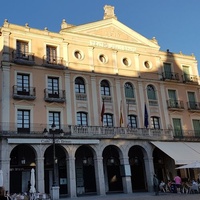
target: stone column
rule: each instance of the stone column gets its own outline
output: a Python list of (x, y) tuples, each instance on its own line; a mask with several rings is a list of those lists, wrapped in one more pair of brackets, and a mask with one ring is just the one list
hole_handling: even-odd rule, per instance
[(147, 179), (148, 191), (151, 192), (153, 191), (153, 177), (154, 171), (153, 160), (152, 156), (151, 158), (145, 157), (144, 159), (145, 165), (146, 177)]
[(36, 186), (36, 190), (37, 190), (42, 193), (44, 193), (45, 192), (44, 187), (44, 183), (45, 185), (44, 180), (44, 157), (39, 157), (37, 158), (36, 159), (36, 181), (37, 179)]
[(122, 167), (121, 171), (122, 181), (123, 185), (124, 193), (132, 193), (132, 188), (131, 175), (131, 171), (129, 162), (129, 158), (128, 157), (124, 157), (120, 159), (121, 167)]
[(75, 160), (74, 156), (70, 155), (69, 156), (69, 157), (67, 161), (67, 170), (68, 186), (68, 190), (70, 198), (72, 198), (77, 197), (76, 186), (76, 179), (75, 164)]
[(96, 157), (98, 158), (94, 159), (95, 170), (96, 184), (97, 194), (100, 195), (104, 195), (106, 194), (105, 189), (105, 177), (103, 167), (103, 157)]

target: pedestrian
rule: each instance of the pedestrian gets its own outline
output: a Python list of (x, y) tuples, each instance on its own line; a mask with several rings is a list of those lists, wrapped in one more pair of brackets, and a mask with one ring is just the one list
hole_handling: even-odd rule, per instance
[(155, 173), (153, 177), (153, 181), (154, 191), (156, 196), (159, 195), (159, 181), (156, 174)]
[(181, 184), (182, 180), (181, 182), (181, 177), (179, 177), (178, 175), (174, 177), (174, 180), (176, 185), (177, 193), (181, 193)]

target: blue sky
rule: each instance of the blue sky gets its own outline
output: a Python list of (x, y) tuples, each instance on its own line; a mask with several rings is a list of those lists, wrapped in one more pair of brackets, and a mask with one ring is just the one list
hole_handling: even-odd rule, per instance
[(150, 39), (155, 36), (162, 50), (168, 49), (172, 52), (179, 53), (181, 50), (183, 54), (190, 55), (193, 53), (200, 64), (200, 0), (166, 0), (168, 1), (160, 0), (78, 0), (74, 1), (68, 0), (10, 0), (1, 2), (0, 22), (1, 27), (5, 18), (11, 23), (22, 25), (28, 23), (30, 27), (42, 29), (47, 26), (50, 31), (57, 32), (60, 30), (60, 26), (62, 19), (66, 19), (67, 23), (78, 25), (96, 21), (103, 19), (104, 10), (103, 9), (104, 5), (111, 5), (115, 7), (115, 13), (119, 21), (145, 37)]

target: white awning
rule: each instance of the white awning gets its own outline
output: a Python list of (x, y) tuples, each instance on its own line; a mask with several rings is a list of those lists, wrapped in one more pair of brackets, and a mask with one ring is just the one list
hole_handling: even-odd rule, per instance
[(200, 161), (200, 143), (188, 142), (152, 142), (154, 141), (150, 142), (154, 145), (169, 156), (173, 159), (174, 159), (176, 165), (180, 165), (187, 164), (192, 163), (190, 162)]

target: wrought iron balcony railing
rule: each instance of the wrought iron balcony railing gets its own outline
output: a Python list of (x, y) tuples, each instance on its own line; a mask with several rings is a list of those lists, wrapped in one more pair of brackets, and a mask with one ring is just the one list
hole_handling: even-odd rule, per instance
[(44, 97), (45, 101), (50, 102), (58, 102), (62, 103), (65, 102), (65, 90), (61, 90), (53, 91), (49, 89), (46, 88), (44, 91)]
[(52, 56), (44, 56), (43, 59), (43, 66), (51, 68), (60, 69), (65, 69), (65, 66), (66, 64), (62, 57)]
[(162, 80), (170, 80), (179, 81), (180, 80), (179, 75), (178, 73), (170, 72), (163, 72), (162, 75)]
[(190, 101), (188, 103), (187, 101), (188, 110), (199, 111), (200, 111), (200, 102)]
[(36, 91), (35, 87), (25, 87), (14, 85), (13, 88), (13, 98), (15, 99), (19, 99), (34, 100), (36, 97)]
[(181, 77), (183, 77), (183, 81), (184, 83), (193, 84), (198, 84), (198, 76), (196, 75), (185, 74)]
[(22, 52), (17, 50), (13, 50), (15, 51), (12, 51), (12, 58), (13, 62), (20, 64), (30, 65), (34, 65), (35, 64), (35, 60), (34, 53), (28, 52)]
[(168, 102), (167, 103), (168, 109), (175, 110), (183, 110), (184, 109), (184, 105), (183, 101), (171, 99), (166, 101)]

